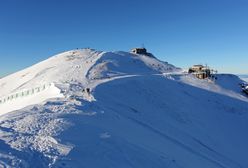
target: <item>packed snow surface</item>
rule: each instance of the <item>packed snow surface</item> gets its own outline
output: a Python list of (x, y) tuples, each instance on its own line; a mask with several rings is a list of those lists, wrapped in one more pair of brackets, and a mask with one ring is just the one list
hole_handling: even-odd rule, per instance
[[(194, 167), (209, 168), (248, 168), (248, 136), (247, 132), (248, 126), (248, 97), (240, 90), (239, 85), (242, 81), (236, 75), (218, 74), (216, 80), (200, 80), (191, 75), (185, 74), (181, 69), (152, 57), (121, 52), (105, 52), (88, 49), (80, 49), (59, 54), (33, 66), (4, 78), (0, 79), (0, 100), (5, 100), (0, 103), (0, 167), (46, 167), (67, 168), (72, 167), (85, 168), (123, 168), (149, 168), (153, 167), (160, 168), (190, 168)], [(36, 92), (32, 89), (41, 88), (45, 85), (50, 86)]]

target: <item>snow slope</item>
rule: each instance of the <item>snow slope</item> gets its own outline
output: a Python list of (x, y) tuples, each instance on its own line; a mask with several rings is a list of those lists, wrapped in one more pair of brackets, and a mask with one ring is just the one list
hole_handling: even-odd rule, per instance
[[(248, 137), (247, 133), (248, 125), (248, 98), (239, 91), (238, 84), (241, 80), (233, 75), (218, 75), (216, 81), (200, 80), (190, 75), (183, 74), (181, 69), (162, 61), (142, 55), (136, 55), (124, 52), (104, 52), (87, 49), (83, 49), (62, 53), (22, 71), (18, 72), (0, 80), (0, 93), (2, 97), (46, 83), (54, 83), (56, 94), (46, 96), (38, 102), (33, 101), (38, 95), (27, 97), (29, 103), (21, 103), (26, 107), (0, 116), (0, 167), (49, 167), (66, 168), (72, 167), (111, 168), (122, 167), (149, 168), (153, 167), (160, 168), (190, 168), (194, 167), (209, 168), (244, 168), (248, 167), (247, 157), (248, 153)], [(90, 94), (82, 90), (86, 88), (91, 88)], [(0, 105), (0, 114), (4, 104)], [(46, 95), (52, 92), (45, 90)]]
[(154, 58), (135, 55), (123, 52), (103, 52), (90, 49), (83, 49), (79, 50), (74, 50), (60, 54), (26, 69), (4, 78), (0, 80), (0, 100), (8, 99), (13, 95), (17, 95), (14, 93), (22, 92), (22, 90), (33, 88), (39, 86), (41, 86), (46, 83), (52, 83), (54, 86), (48, 90), (44, 91), (38, 95), (36, 95), (10, 101), (0, 106), (1, 110), (0, 115), (4, 114), (8, 112), (22, 108), (29, 105), (40, 103), (45, 100), (50, 98), (63, 97), (60, 93), (64, 90), (69, 90), (68, 87), (73, 84), (80, 84), (80, 86), (85, 86), (90, 84), (92, 79), (110, 78), (111, 77), (125, 75), (131, 75), (146, 74), (159, 73), (176, 70), (177, 69), (173, 66), (160, 61)]
[(248, 75), (239, 75), (240, 78), (245, 81), (248, 82)]

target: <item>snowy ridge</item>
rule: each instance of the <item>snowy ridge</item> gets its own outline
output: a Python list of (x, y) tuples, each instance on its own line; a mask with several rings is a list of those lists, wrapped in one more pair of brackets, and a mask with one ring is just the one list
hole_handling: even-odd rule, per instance
[(90, 49), (81, 49), (79, 50), (74, 50), (62, 53), (54, 56), (33, 66), (1, 79), (0, 82), (0, 86), (1, 90), (0, 95), (1, 96), (7, 95), (18, 90), (26, 88), (30, 88), (33, 86), (38, 86), (42, 83), (64, 83), (77, 82), (86, 85), (91, 81), (88, 79), (106, 78), (120, 75), (160, 73), (170, 71), (174, 71), (178, 69), (172, 65), (162, 62), (154, 58), (148, 57), (141, 55), (136, 55), (125, 52), (107, 52), (97, 51)]
[(245, 81), (248, 82), (248, 75), (239, 75), (240, 78)]
[[(244, 168), (248, 167), (247, 157), (248, 153), (248, 138), (247, 134), (248, 124), (248, 98), (240, 90), (238, 84), (243, 81), (234, 75), (219, 74), (216, 81), (200, 80), (190, 75), (183, 73), (181, 69), (155, 58), (123, 52), (105, 52), (88, 49), (80, 49), (59, 54), (33, 66), (4, 78), (0, 79), (0, 96), (6, 96), (36, 86), (42, 86), (41, 83), (55, 83), (52, 87), (37, 94), (45, 94), (27, 96), (26, 102), (19, 103), (22, 107), (12, 105), (7, 107), (15, 107), (20, 109), (0, 116), (0, 167), (53, 167), (57, 168), (86, 167), (117, 168), (115, 167), (136, 168), (190, 168), (194, 167), (209, 168)], [(0, 114), (4, 107), (0, 105)], [(42, 97), (38, 102), (34, 100)]]
[(240, 83), (242, 83), (242, 80), (236, 76), (235, 75), (227, 74), (218, 74), (217, 76), (216, 74), (217, 80), (211, 80), (207, 79), (203, 80), (195, 78), (193, 75), (174, 75), (168, 76), (172, 79), (177, 80), (184, 83), (203, 89), (214, 92), (220, 94), (221, 94), (238, 99), (242, 100), (243, 101), (248, 101), (247, 96), (242, 94), (241, 95), (241, 90), (239, 86)]

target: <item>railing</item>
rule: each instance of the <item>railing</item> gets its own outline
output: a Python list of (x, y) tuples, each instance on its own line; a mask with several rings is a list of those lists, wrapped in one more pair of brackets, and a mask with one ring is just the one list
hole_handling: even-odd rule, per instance
[(7, 96), (3, 97), (0, 98), (0, 105), (8, 102), (13, 101), (17, 99), (18, 99), (29, 96), (39, 93), (49, 88), (55, 84), (51, 83), (49, 84), (44, 84), (44, 85), (29, 89), (23, 90), (19, 92), (13, 93)]

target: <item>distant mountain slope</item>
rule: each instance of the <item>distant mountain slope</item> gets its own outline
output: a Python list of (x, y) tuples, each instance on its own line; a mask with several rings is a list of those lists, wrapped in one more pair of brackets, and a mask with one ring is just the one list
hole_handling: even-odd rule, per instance
[(248, 82), (248, 75), (239, 75), (240, 78), (245, 81)]
[[(248, 167), (247, 157), (248, 153), (248, 137), (247, 133), (248, 125), (248, 98), (240, 92), (238, 84), (241, 80), (233, 75), (218, 75), (216, 81), (200, 80), (191, 75), (181, 73), (181, 69), (162, 61), (142, 55), (136, 55), (124, 52), (105, 52), (86, 49), (62, 53), (38, 64), (0, 80), (0, 95), (4, 96), (46, 83), (52, 83), (60, 92), (52, 96), (48, 96), (40, 103), (32, 104), (34, 97), (40, 97), (36, 94), (26, 97), (31, 103), (27, 107), (0, 116), (0, 167), (38, 167), (72, 168), (70, 167), (113, 168), (119, 167), (128, 168), (190, 168), (194, 167), (209, 168), (244, 168)], [(45, 90), (39, 93), (51, 93), (51, 91)], [(0, 114), (3, 109), (0, 104)]]

